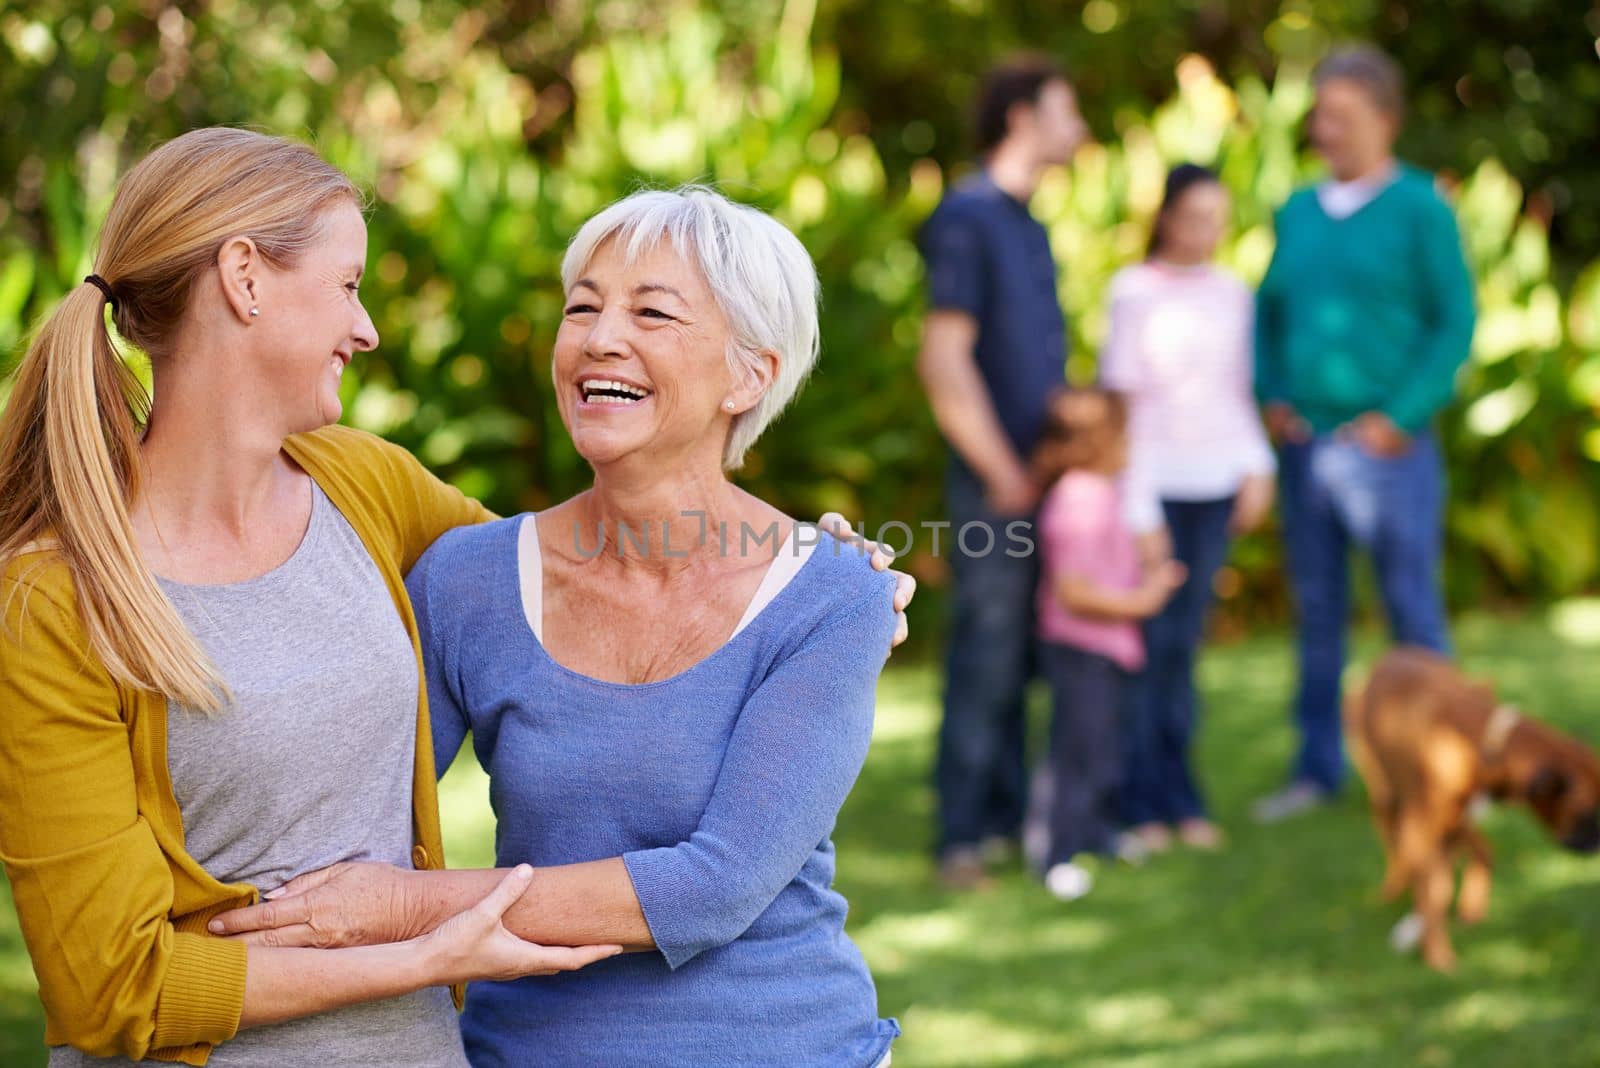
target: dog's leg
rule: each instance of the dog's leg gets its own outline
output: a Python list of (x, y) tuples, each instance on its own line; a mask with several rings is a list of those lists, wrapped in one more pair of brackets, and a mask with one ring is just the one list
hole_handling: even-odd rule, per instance
[[(1414, 890), (1417, 878), (1433, 852), (1438, 848), (1433, 827), (1423, 799), (1415, 798), (1402, 803), (1397, 799), (1391, 803), (1388, 815), (1389, 862), (1384, 887), (1385, 899), (1395, 899), (1408, 890)], [(1414, 894), (1413, 905), (1420, 904)]]
[(1408, 879), (1397, 858), (1396, 830), (1398, 806), (1385, 771), (1373, 753), (1367, 740), (1364, 706), (1366, 698), (1364, 690), (1346, 694), (1342, 712), (1347, 748), (1351, 761), (1363, 781), (1368, 798), (1370, 811), (1385, 856), (1385, 871), (1379, 892), (1380, 900), (1393, 901), (1406, 890)]
[(1416, 892), (1418, 897), (1419, 911), (1423, 917), (1422, 958), (1428, 966), (1440, 972), (1450, 972), (1455, 968), (1456, 959), (1448, 929), (1448, 916), (1453, 887), (1453, 874), (1448, 854), (1440, 849), (1419, 875)]
[(1422, 926), (1421, 942), (1423, 959), (1428, 966), (1439, 971), (1451, 971), (1456, 959), (1448, 933), (1448, 916), (1453, 890), (1452, 868), (1446, 843), (1440, 840), (1436, 829), (1441, 823), (1429, 806), (1419, 803), (1407, 806), (1401, 813), (1397, 836), (1398, 853), (1411, 877), (1413, 901)]
[(1381, 805), (1377, 797), (1372, 800), (1372, 815), (1380, 836), (1385, 857), (1385, 871), (1379, 891), (1379, 898), (1385, 902), (1395, 901), (1406, 891), (1410, 880), (1409, 871), (1401, 859), (1398, 829), (1399, 818), (1398, 805), (1392, 798), (1384, 797)]
[(1464, 820), (1456, 839), (1457, 849), (1465, 853), (1466, 857), (1456, 904), (1457, 917), (1464, 923), (1473, 924), (1483, 921), (1488, 911), (1493, 858), (1492, 850), (1486, 838), (1469, 820)]

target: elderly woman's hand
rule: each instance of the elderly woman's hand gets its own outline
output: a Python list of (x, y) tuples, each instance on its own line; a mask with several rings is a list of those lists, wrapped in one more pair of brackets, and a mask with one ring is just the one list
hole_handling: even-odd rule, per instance
[(418, 896), (407, 893), (406, 880), (416, 874), (388, 864), (369, 862), (344, 862), (302, 875), (267, 895), (268, 899), (260, 904), (219, 914), (207, 926), (212, 934), (234, 936), (247, 943), (267, 946), (333, 948), (403, 941), (425, 934), (434, 923), (418, 906)]
[[(871, 552), (871, 564), (876, 571), (891, 570), (897, 582), (893, 603), (897, 616), (897, 627), (892, 643), (895, 647), (904, 642), (908, 634), (908, 624), (905, 610), (913, 598), (916, 590), (916, 580), (910, 575), (890, 568), (894, 556), (876, 542), (862, 538), (864, 546)], [(818, 522), (818, 527), (843, 541), (857, 537), (850, 524), (842, 515), (836, 512), (829, 512), (824, 514)]]

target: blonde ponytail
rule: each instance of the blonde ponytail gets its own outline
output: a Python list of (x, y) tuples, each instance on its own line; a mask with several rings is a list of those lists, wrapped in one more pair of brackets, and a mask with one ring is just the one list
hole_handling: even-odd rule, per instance
[(247, 131), (213, 127), (192, 132), (157, 149), (123, 179), (102, 232), (95, 278), (72, 289), (38, 331), (15, 373), (10, 399), (0, 417), (0, 572), (38, 540), (57, 550), (72, 572), (89, 641), (108, 672), (120, 682), (158, 692), (193, 709), (214, 713), (226, 692), (222, 680), (144, 563), (133, 532), (130, 509), (141, 491), (139, 441), (150, 407), (148, 395), (118, 354), (105, 321), (108, 300), (119, 332), (155, 358), (166, 353), (198, 276), (210, 267), (228, 237), (249, 235), (269, 262), (288, 267), (319, 235), (321, 210), (340, 196), (361, 200), (350, 180), (303, 145)]

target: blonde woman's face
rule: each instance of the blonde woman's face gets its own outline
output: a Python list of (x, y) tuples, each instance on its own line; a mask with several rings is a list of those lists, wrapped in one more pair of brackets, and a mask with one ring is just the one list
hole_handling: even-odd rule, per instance
[(357, 352), (373, 351), (379, 342), (377, 331), (358, 294), (367, 252), (367, 227), (355, 204), (343, 201), (325, 210), (322, 238), (288, 271), (265, 268), (257, 294), (261, 315), (251, 324), (268, 366), (265, 387), (282, 407), (290, 432), (302, 432), (337, 422), (342, 412), (339, 390), (343, 374)]

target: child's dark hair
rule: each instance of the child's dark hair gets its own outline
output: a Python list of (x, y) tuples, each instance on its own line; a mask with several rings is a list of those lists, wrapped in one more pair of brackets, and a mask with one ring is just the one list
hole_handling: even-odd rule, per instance
[(1172, 168), (1167, 175), (1161, 204), (1152, 223), (1146, 258), (1152, 258), (1159, 254), (1165, 223), (1171, 212), (1186, 192), (1198, 185), (1208, 183), (1221, 183), (1218, 174), (1209, 168), (1193, 163), (1182, 163)]
[(974, 136), (978, 154), (987, 154), (1004, 140), (1008, 132), (1008, 118), (1011, 108), (1019, 103), (1036, 104), (1044, 87), (1053, 82), (1067, 82), (1067, 77), (1063, 68), (1049, 57), (1035, 53), (1025, 53), (1014, 56), (987, 72), (983, 78), (974, 112)]
[(1045, 426), (1032, 458), (1033, 473), (1039, 484), (1049, 486), (1068, 471), (1098, 466), (1108, 451), (1122, 440), (1126, 430), (1128, 413), (1125, 397), (1121, 393), (1099, 387), (1066, 388), (1053, 395), (1048, 406)]

